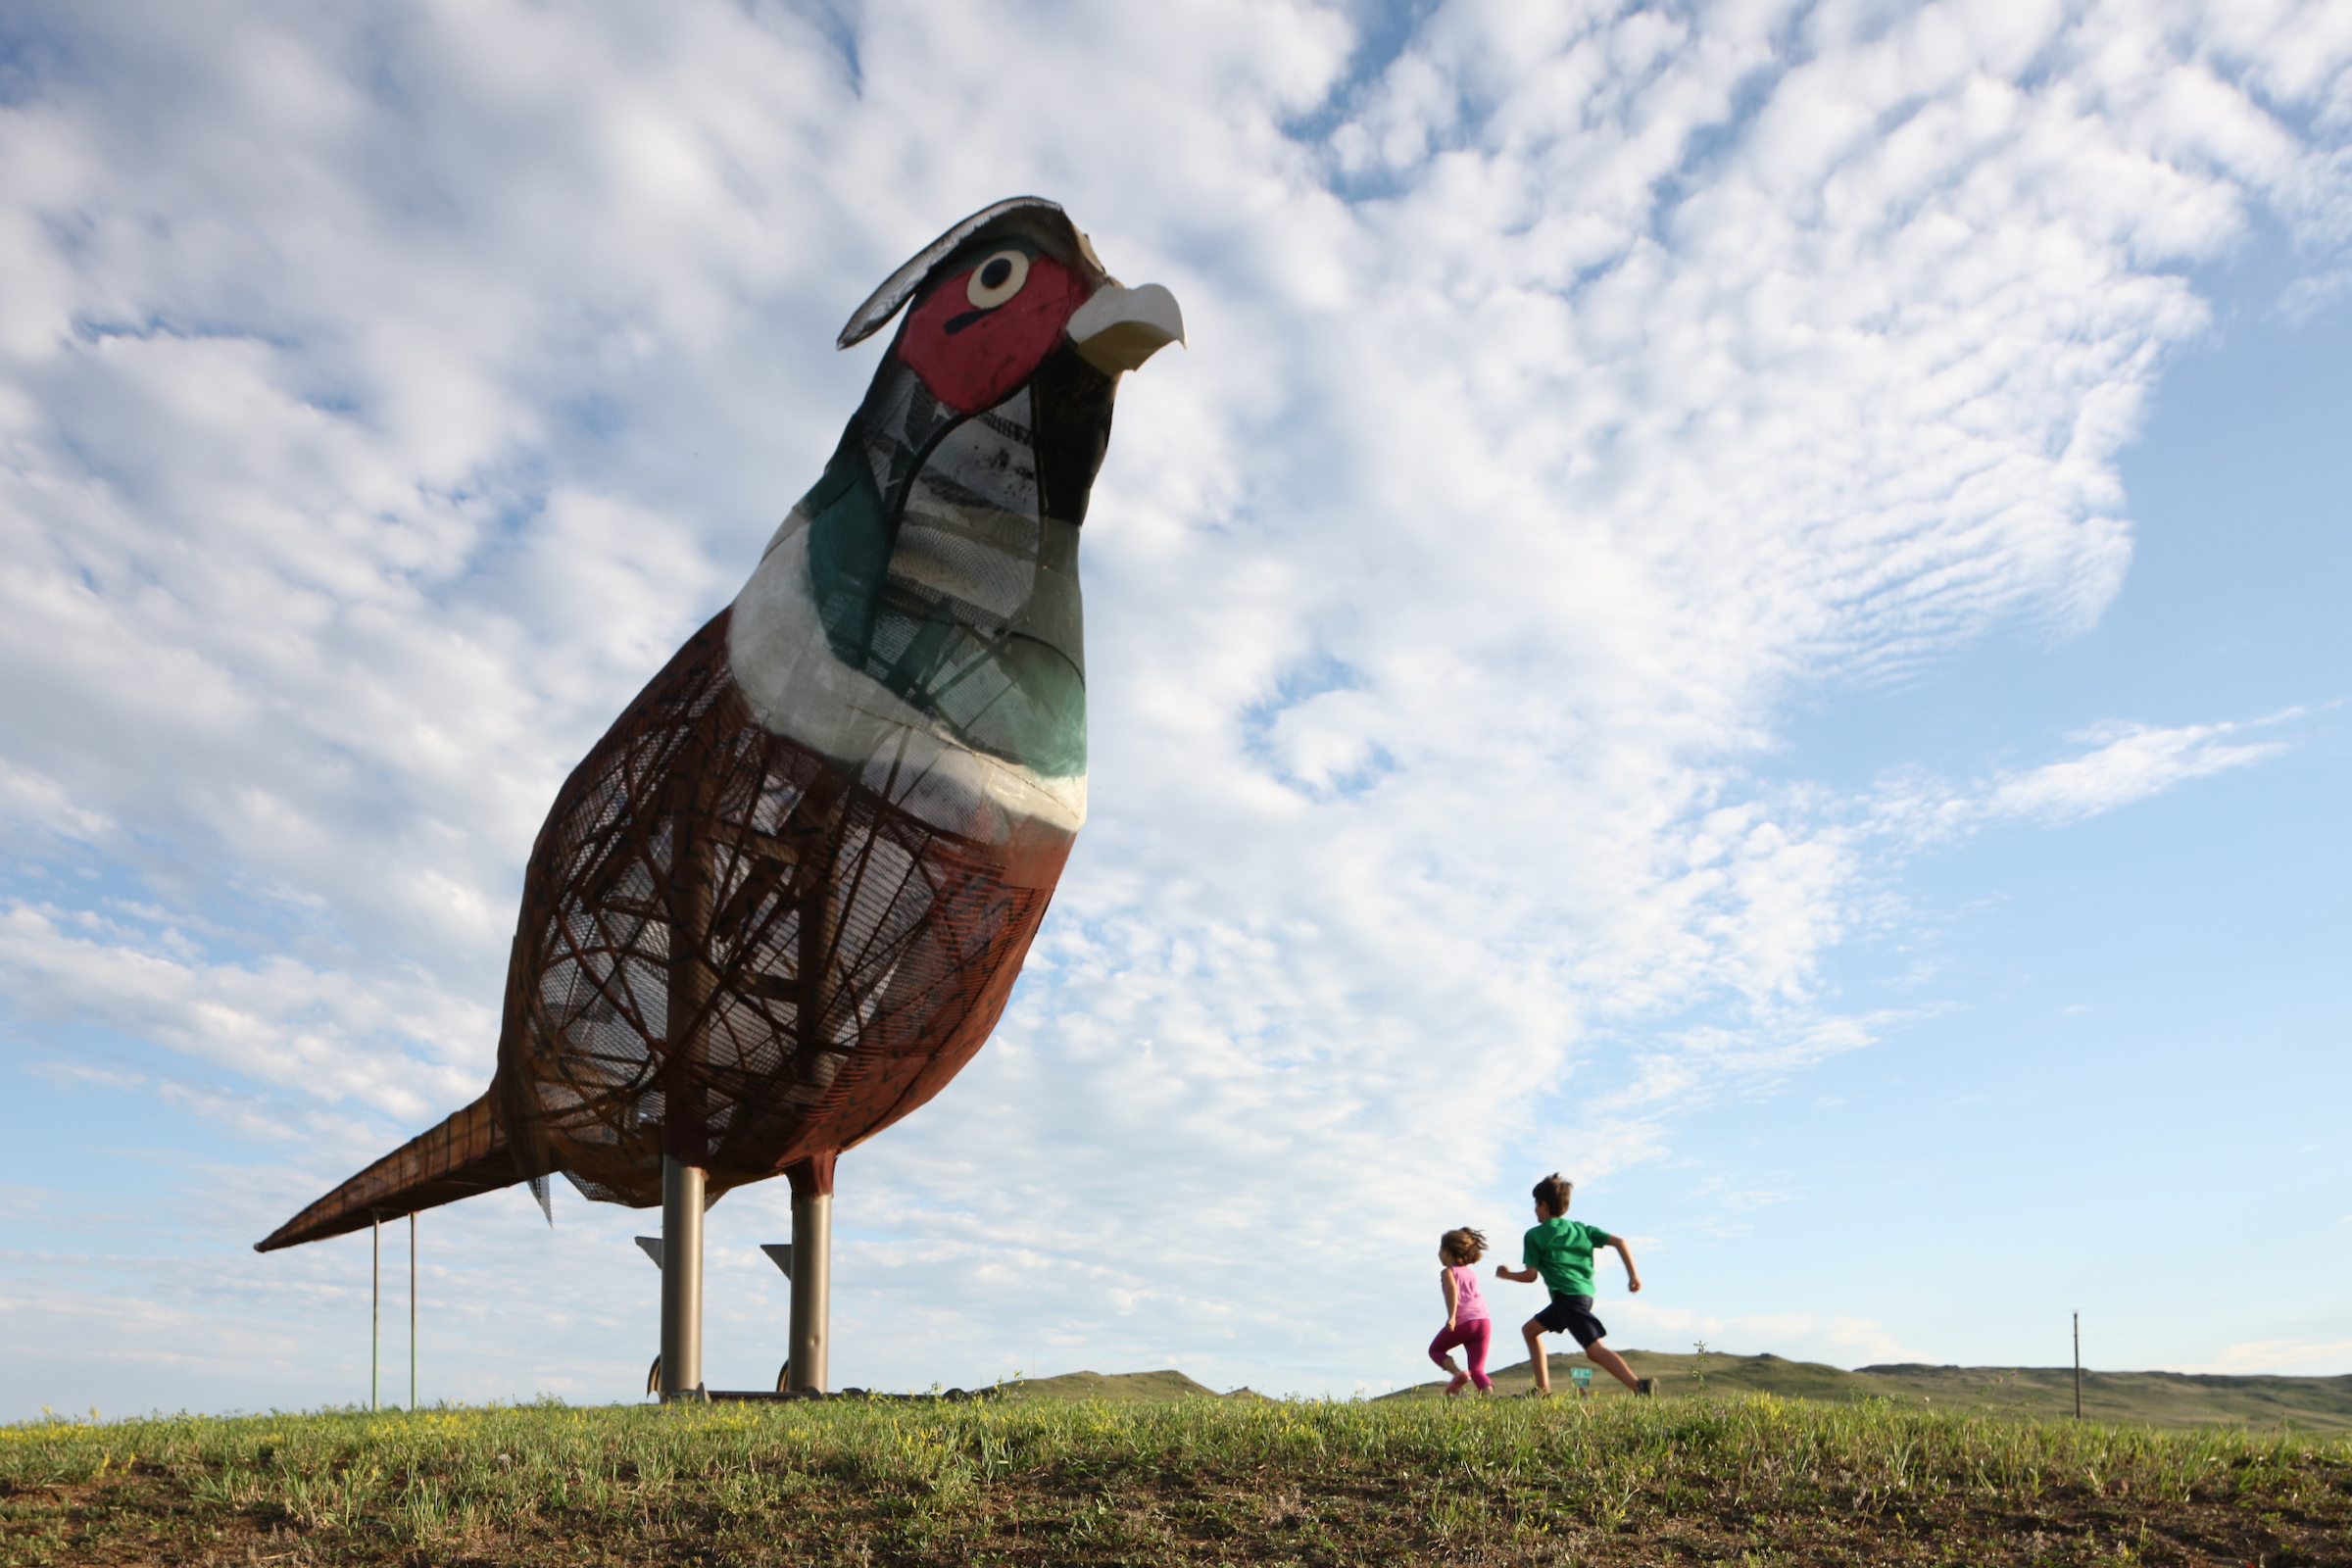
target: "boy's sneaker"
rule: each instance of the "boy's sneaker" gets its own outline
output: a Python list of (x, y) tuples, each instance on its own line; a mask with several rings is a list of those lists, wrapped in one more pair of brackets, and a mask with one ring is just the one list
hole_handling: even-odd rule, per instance
[(1655, 1396), (1657, 1390), (1657, 1381), (1653, 1378), (1639, 1378), (1637, 1382), (1635, 1392), (1638, 1396)]

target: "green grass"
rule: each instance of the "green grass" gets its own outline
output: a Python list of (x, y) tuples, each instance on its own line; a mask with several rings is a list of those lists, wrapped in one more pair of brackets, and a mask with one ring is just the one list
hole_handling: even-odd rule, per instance
[(1303, 1402), (1207, 1397), (1123, 1404), (1033, 1398), (942, 1405), (543, 1406), (36, 1424), (0, 1428), (0, 1560), (29, 1563), (2344, 1563), (2352, 1538), (2352, 1445), (2339, 1438), (2044, 1422), (1950, 1414), (1886, 1401), (1827, 1405), (1766, 1396), (1738, 1399)]
[[(2034, 1418), (2071, 1417), (2074, 1394), (2072, 1369), (1895, 1365), (1847, 1370), (1770, 1355), (1680, 1354), (1628, 1350), (1625, 1357), (1640, 1375), (1655, 1377), (1665, 1396), (1765, 1395), (1821, 1401), (1852, 1402), (1876, 1398), (1939, 1409)], [(2218, 1376), (2148, 1372), (2084, 1372), (2083, 1414), (2091, 1420), (2176, 1427), (2219, 1426), (2352, 1433), (2352, 1377)], [(1498, 1391), (1515, 1394), (1533, 1383), (1525, 1361), (1494, 1372)], [(1592, 1366), (1580, 1355), (1550, 1356), (1554, 1390), (1568, 1392), (1571, 1368)], [(1390, 1398), (1416, 1399), (1435, 1396), (1445, 1388), (1442, 1380), (1398, 1392)], [(1623, 1392), (1606, 1374), (1593, 1369), (1594, 1397), (1620, 1397)]]

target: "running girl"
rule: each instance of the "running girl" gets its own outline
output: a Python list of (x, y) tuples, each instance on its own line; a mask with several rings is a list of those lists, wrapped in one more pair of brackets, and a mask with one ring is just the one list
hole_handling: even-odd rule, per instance
[[(1446, 1324), (1428, 1347), (1431, 1359), (1452, 1375), (1445, 1394), (1457, 1396), (1472, 1382), (1482, 1395), (1491, 1392), (1493, 1386), (1486, 1370), (1491, 1329), (1487, 1307), (1480, 1293), (1476, 1266), (1486, 1251), (1487, 1241), (1481, 1232), (1465, 1227), (1446, 1232), (1440, 1240), (1441, 1284), (1447, 1314)], [(1448, 1352), (1457, 1348), (1464, 1348), (1468, 1370), (1458, 1367)]]

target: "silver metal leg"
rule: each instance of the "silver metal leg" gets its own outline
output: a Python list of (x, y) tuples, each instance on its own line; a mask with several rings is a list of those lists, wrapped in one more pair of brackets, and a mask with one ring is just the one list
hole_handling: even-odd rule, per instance
[(792, 1207), (793, 1226), (788, 1381), (792, 1391), (822, 1391), (826, 1388), (829, 1328), (829, 1255), (831, 1196), (829, 1181), (824, 1192), (795, 1192)]
[(705, 1170), (664, 1155), (663, 1164), (663, 1262), (662, 1270), (661, 1394), (664, 1400), (697, 1392), (702, 1386), (702, 1306)]

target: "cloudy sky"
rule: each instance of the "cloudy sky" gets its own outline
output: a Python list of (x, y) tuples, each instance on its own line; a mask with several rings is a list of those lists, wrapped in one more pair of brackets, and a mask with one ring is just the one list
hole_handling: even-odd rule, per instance
[[(1578, 1214), (1634, 1240), (1649, 1289), (1603, 1280), (1612, 1344), (1869, 1361), (2056, 1364), (2078, 1308), (2093, 1365), (2320, 1373), (2352, 1369), (2352, 1177), (2347, 1176), (2352, 697), (2352, 9), (2317, 3), (1236, 4), (609, 3), (26, 0), (0, 13), (0, 1070), (11, 1117), (0, 1199), (0, 1415), (337, 1403), (368, 1396), (368, 1238), (257, 1256), (254, 1239), (485, 1085), (522, 861), (560, 779), (684, 635), (733, 595), (777, 518), (813, 479), (875, 363), (831, 336), (883, 275), (961, 214), (1021, 192), (1062, 200), (1119, 275), (1176, 291), (1193, 338), (1129, 380), (1086, 537), (1094, 813), (998, 1037), (935, 1103), (843, 1161), (837, 1214), (834, 1382), (896, 1387), (1174, 1365), (1214, 1386), (1350, 1395), (1422, 1378), (1441, 1228), (1519, 1233), (1531, 1181), (1555, 1167), (1579, 1181)], [(632, 1397), (657, 1342), (656, 1273), (627, 1241), (659, 1220), (557, 1191), (553, 1229), (519, 1189), (422, 1217), (423, 1398)], [(714, 1386), (766, 1387), (783, 1352), (785, 1194), (759, 1187), (712, 1209), (708, 1372)], [(387, 1233), (387, 1388), (406, 1396), (406, 1228)]]

